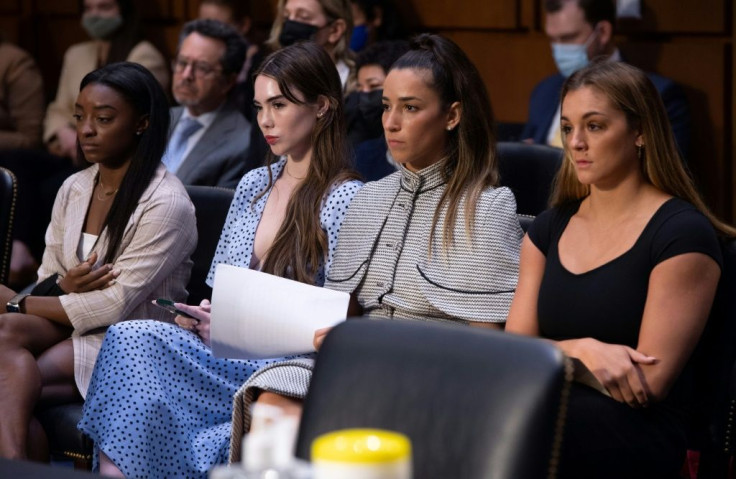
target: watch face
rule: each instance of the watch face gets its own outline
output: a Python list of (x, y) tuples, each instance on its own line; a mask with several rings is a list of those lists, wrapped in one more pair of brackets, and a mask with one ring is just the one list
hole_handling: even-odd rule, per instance
[(7, 303), (6, 308), (7, 312), (12, 313), (19, 313), (20, 311), (19, 305), (15, 303), (9, 303), (11, 302)]

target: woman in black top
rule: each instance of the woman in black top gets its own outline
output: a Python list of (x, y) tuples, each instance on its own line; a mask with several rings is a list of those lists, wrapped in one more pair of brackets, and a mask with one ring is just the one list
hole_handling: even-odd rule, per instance
[(569, 356), (579, 359), (594, 375), (608, 395), (576, 383), (571, 392), (560, 466), (560, 477), (673, 477), (683, 462), (685, 450), (685, 422), (691, 374), (688, 362), (706, 322), (720, 274), (721, 255), (715, 231), (732, 236), (735, 230), (714, 218), (704, 205), (682, 166), (659, 94), (643, 72), (622, 62), (595, 63), (569, 77), (562, 90), (561, 129), (566, 158), (557, 180), (552, 209), (539, 216), (523, 241), (519, 283), (507, 323), (507, 331), (550, 338)]

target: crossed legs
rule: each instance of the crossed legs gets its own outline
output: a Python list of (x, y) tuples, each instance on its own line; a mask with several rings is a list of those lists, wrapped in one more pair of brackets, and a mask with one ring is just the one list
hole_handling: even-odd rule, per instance
[[(69, 392), (69, 379), (73, 380), (73, 352), (70, 339), (72, 329), (37, 316), (14, 313), (0, 314), (0, 397), (0, 411), (4, 411), (0, 418), (0, 456), (13, 459), (24, 459), (28, 457), (27, 447), (29, 439), (29, 432), (33, 411), (39, 399), (43, 396), (50, 400), (61, 394)], [(34, 430), (38, 431), (38, 426), (34, 425)]]

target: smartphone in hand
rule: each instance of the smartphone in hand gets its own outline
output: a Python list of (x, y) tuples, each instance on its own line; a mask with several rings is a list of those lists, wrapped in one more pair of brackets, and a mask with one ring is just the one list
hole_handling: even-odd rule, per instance
[(179, 309), (174, 306), (174, 302), (168, 299), (159, 298), (153, 303), (156, 305), (174, 314), (178, 315), (195, 320), (197, 322), (201, 321), (200, 320), (185, 312)]

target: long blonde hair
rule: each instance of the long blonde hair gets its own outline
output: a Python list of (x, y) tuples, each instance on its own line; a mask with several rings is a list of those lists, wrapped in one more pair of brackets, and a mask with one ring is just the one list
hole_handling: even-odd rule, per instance
[[(614, 107), (625, 114), (629, 128), (640, 131), (644, 140), (640, 158), (643, 179), (665, 193), (688, 201), (707, 217), (717, 231), (723, 235), (736, 236), (736, 228), (721, 221), (709, 210), (698, 192), (690, 175), (685, 169), (676, 145), (663, 102), (654, 85), (644, 72), (637, 68), (622, 62), (598, 61), (572, 74), (563, 85), (561, 96), (562, 103), (568, 93), (584, 87), (591, 87), (604, 94)], [(578, 181), (567, 144), (564, 140), (566, 158), (555, 180), (551, 203), (556, 206), (583, 198), (590, 193), (590, 188)]]
[[(331, 53), (331, 55), (336, 63), (341, 60), (347, 64), (351, 71), (354, 69), (354, 62), (352, 54), (349, 49), (349, 44), (353, 28), (352, 10), (349, 0), (317, 0), (329, 21), (332, 22), (338, 19), (344, 20), (346, 25), (346, 30), (342, 37), (337, 43)], [(274, 51), (282, 48), (279, 39), (285, 19), (283, 14), (285, 5), (287, 0), (279, 0), (275, 19), (268, 39), (265, 43), (267, 47)]]

